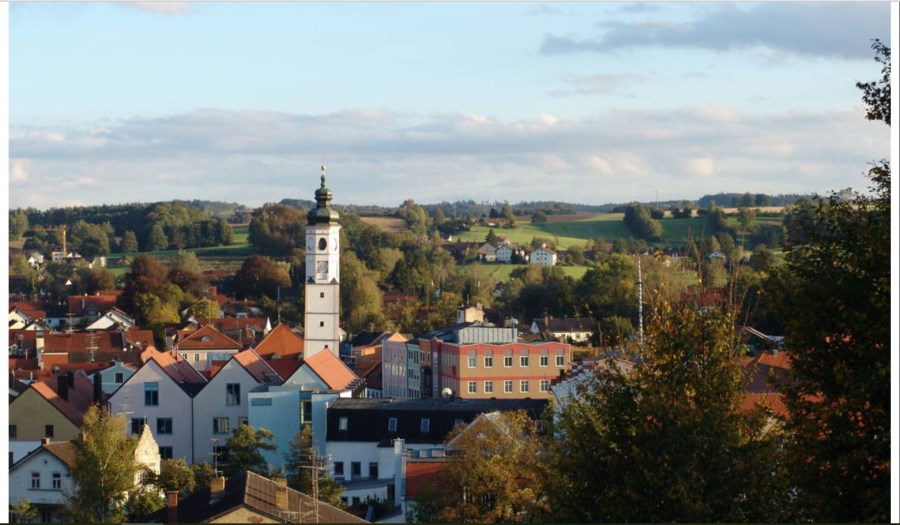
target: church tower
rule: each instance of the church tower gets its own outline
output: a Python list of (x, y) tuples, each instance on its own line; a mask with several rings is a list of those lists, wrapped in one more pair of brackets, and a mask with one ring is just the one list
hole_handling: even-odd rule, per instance
[(328, 206), (332, 198), (332, 193), (326, 186), (325, 165), (322, 164), (321, 187), (315, 191), (316, 207), (307, 214), (308, 222), (306, 229), (306, 281), (305, 285), (304, 358), (308, 358), (323, 350), (329, 351), (339, 358), (339, 341), (340, 278), (339, 213)]

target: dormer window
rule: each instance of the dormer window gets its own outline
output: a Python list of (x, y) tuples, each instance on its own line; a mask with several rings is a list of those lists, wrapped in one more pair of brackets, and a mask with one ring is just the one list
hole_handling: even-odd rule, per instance
[(420, 431), (423, 432), (428, 432), (430, 429), (430, 419), (426, 418), (422, 418), (421, 420), (420, 427)]
[(207, 343), (211, 342), (211, 336), (205, 335), (207, 336), (203, 336), (201, 340), (202, 342)]
[(340, 431), (344, 431), (348, 430), (348, 418), (346, 417), (340, 417), (339, 420), (339, 429)]
[(389, 418), (388, 425), (388, 431), (391, 432), (396, 432), (397, 428), (397, 418), (391, 417), (393, 418)]

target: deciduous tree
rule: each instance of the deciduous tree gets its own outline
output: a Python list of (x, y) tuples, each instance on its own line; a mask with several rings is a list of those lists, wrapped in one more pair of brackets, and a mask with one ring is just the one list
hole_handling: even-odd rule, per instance
[(74, 487), (68, 503), (69, 516), (76, 522), (89, 523), (102, 523), (123, 522), (126, 516), (125, 507), (127, 493), (133, 489), (137, 467), (134, 455), (136, 440), (126, 435), (126, 423), (124, 417), (111, 415), (107, 409), (92, 405), (85, 414), (80, 437), (75, 443), (77, 454), (71, 473)]
[(247, 424), (241, 424), (232, 431), (232, 436), (226, 441), (227, 457), (226, 464), (223, 469), (227, 478), (238, 477), (245, 472), (250, 471), (262, 475), (268, 474), (269, 470), (261, 451), (265, 450), (272, 451), (278, 448), (273, 442), (274, 436), (271, 431), (264, 428), (255, 428)]

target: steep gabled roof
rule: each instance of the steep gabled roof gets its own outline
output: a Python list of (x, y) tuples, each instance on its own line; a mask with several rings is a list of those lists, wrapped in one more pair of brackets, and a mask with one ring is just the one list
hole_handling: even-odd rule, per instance
[(194, 332), (177, 343), (178, 349), (182, 351), (213, 350), (240, 350), (243, 346), (236, 341), (218, 331), (214, 327), (207, 325)]
[(81, 295), (68, 297), (68, 311), (76, 316), (80, 317), (85, 315), (85, 311), (93, 308), (102, 314), (112, 309), (116, 304), (119, 293), (105, 293), (98, 295)]
[(178, 355), (174, 356), (168, 352), (157, 352), (150, 355), (149, 360), (154, 362), (190, 396), (192, 397), (198, 393), (207, 382), (206, 378), (189, 363)]
[(53, 442), (42, 445), (43, 448), (55, 456), (70, 468), (74, 468), (78, 452), (78, 450), (74, 442), (70, 441), (63, 441), (61, 442)]
[(51, 454), (56, 457), (66, 465), (70, 469), (74, 468), (78, 452), (75, 444), (71, 441), (55, 442), (45, 443), (28, 453), (13, 465), (10, 465), (10, 470), (18, 468), (33, 457), (45, 452)]
[(330, 389), (335, 390), (341, 390), (346, 388), (359, 379), (357, 375), (351, 370), (337, 357), (329, 351), (321, 351), (316, 354), (306, 359), (305, 362), (313, 372), (327, 384)]
[(248, 349), (234, 355), (232, 359), (240, 365), (259, 383), (274, 383), (278, 384), (283, 383), (283, 378), (279, 376), (275, 370), (252, 349)]
[(304, 339), (285, 325), (279, 323), (255, 348), (257, 354), (266, 359), (271, 359), (275, 354), (283, 358), (302, 354), (304, 349)]
[[(58, 393), (58, 382), (55, 386), (44, 382), (33, 382), (29, 388), (33, 390), (55, 407), (58, 411), (78, 427), (82, 425), (83, 417), (93, 400), (93, 383), (82, 373), (73, 373), (73, 381), (74, 385), (69, 387), (67, 394), (68, 399), (63, 399)], [(56, 381), (66, 381), (66, 375), (59, 375)]]

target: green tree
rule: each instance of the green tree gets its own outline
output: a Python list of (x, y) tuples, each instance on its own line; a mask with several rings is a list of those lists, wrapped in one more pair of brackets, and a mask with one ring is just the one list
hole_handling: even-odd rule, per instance
[(279, 287), (286, 288), (291, 285), (290, 277), (285, 269), (266, 257), (257, 255), (253, 255), (246, 259), (235, 276), (235, 287), (238, 294), (244, 297), (260, 297), (265, 295), (271, 298), (277, 297)]
[(257, 429), (247, 424), (242, 424), (235, 428), (226, 443), (227, 455), (226, 463), (223, 467), (226, 478), (233, 478), (239, 476), (245, 472), (250, 471), (265, 476), (269, 470), (261, 451), (274, 451), (278, 447), (273, 443), (274, 435), (269, 430), (262, 428)]
[(75, 442), (77, 453), (74, 466), (71, 471), (74, 487), (68, 503), (69, 516), (76, 522), (89, 523), (111, 523), (124, 521), (126, 517), (125, 506), (128, 492), (134, 489), (134, 483), (137, 467), (134, 456), (136, 440), (126, 435), (126, 424), (124, 416), (113, 416), (104, 408), (93, 404), (85, 413), (80, 437)]
[(18, 209), (9, 212), (9, 240), (17, 240), (21, 239), (23, 234), (28, 231), (29, 223), (27, 214), (24, 210)]
[(778, 505), (788, 497), (777, 453), (761, 461), (759, 451), (781, 450), (775, 433), (765, 434), (765, 418), (739, 411), (746, 381), (740, 363), (742, 351), (734, 326), (736, 316), (729, 310), (696, 310), (685, 304), (660, 303), (651, 312), (643, 348), (636, 348), (631, 371), (613, 361), (580, 394), (558, 408), (555, 419), (552, 461), (557, 472), (549, 494), (555, 519), (580, 522), (757, 521), (779, 520)]
[(196, 318), (213, 319), (221, 318), (221, 313), (220, 306), (217, 302), (210, 299), (200, 299), (192, 305), (189, 310), (190, 315)]
[[(795, 380), (784, 388), (791, 417), (786, 422), (794, 437), (794, 453), (800, 515), (818, 521), (888, 521), (890, 504), (890, 448), (891, 274), (889, 262), (891, 255), (891, 178), (889, 161), (881, 160), (867, 173), (872, 185), (868, 194), (854, 193), (849, 201), (834, 193), (827, 202), (819, 201), (806, 221), (793, 221), (785, 248), (787, 266), (779, 300), (786, 323), (785, 340), (791, 351), (791, 365)], [(884, 64), (882, 80), (857, 86), (863, 90), (868, 119), (890, 123), (890, 49), (875, 40), (876, 61)]]
[(169, 240), (161, 224), (157, 223), (151, 227), (145, 244), (146, 250), (151, 252), (165, 250), (169, 247)]
[(447, 446), (455, 452), (441, 481), (441, 492), (430, 516), (419, 515), (418, 520), (439, 522), (528, 523), (545, 521), (551, 515), (547, 506), (547, 465), (545, 461), (545, 440), (539, 435), (534, 421), (525, 412), (495, 412), (480, 418), (470, 426), (458, 426), (446, 440)]
[(380, 330), (386, 328), (386, 320), (383, 313), (382, 293), (377, 285), (378, 277), (377, 272), (370, 270), (358, 259), (354, 253), (349, 251), (342, 254), (340, 275), (342, 280), (340, 289), (343, 325), (351, 334), (366, 330)]
[(496, 247), (499, 245), (499, 241), (498, 237), (492, 228), (490, 228), (486, 236), (485, 241), (486, 243)]
[(306, 425), (291, 439), (289, 451), (285, 455), (285, 468), (287, 481), (290, 488), (309, 495), (314, 494), (314, 480), (317, 484), (317, 491), (319, 500), (340, 508), (344, 506), (340, 498), (344, 488), (327, 473), (324, 459), (316, 453), (313, 441), (312, 426)]
[(138, 252), (139, 248), (137, 237), (133, 230), (127, 230), (123, 235), (120, 245), (119, 250), (122, 253), (133, 253)]
[(664, 232), (662, 224), (651, 216), (651, 211), (646, 205), (636, 204), (630, 204), (626, 207), (623, 219), (627, 227), (636, 235), (642, 239), (649, 241), (657, 241), (661, 239)]
[(9, 511), (10, 523), (31, 523), (37, 520), (38, 516), (39, 516), (38, 509), (34, 506), (25, 498), (21, 498), (17, 503), (9, 505)]
[(191, 471), (194, 477), (194, 492), (208, 489), (210, 485), (211, 480), (215, 478), (218, 474), (215, 469), (214, 465), (207, 462), (197, 463), (190, 466)]
[(197, 484), (194, 473), (191, 467), (186, 463), (184, 459), (179, 458), (177, 459), (162, 459), (160, 466), (160, 473), (156, 481), (157, 488), (163, 492), (174, 491), (178, 491), (182, 497), (189, 495), (193, 493)]
[(305, 210), (279, 204), (267, 204), (255, 211), (249, 226), (249, 241), (256, 251), (264, 255), (277, 256), (289, 256), (295, 248), (303, 247), (305, 243), (304, 228), (306, 221)]

